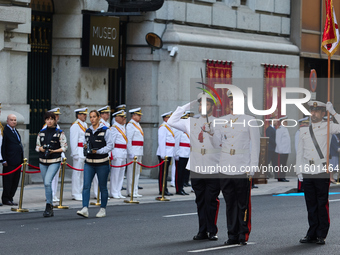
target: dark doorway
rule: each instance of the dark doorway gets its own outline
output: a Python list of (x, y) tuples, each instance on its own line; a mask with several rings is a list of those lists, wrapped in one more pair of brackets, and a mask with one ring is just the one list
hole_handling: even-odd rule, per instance
[(46, 111), (51, 108), (51, 79), (52, 45), (52, 30), (53, 0), (32, 0), (30, 6), (32, 10), (31, 33), (28, 39), (31, 46), (31, 52), (28, 53), (28, 61), (27, 102), (30, 106), (30, 124), (28, 125), (29, 133), (29, 160), (30, 164), (38, 165), (38, 153), (35, 152), (36, 140), (37, 135), (44, 123), (43, 116)]
[(125, 82), (126, 82), (125, 76), (126, 72), (126, 39), (127, 23), (124, 21), (120, 21), (120, 33), (119, 56), (119, 65), (118, 69), (109, 69), (109, 99), (108, 97), (109, 104), (112, 110), (110, 111), (114, 112), (116, 106), (121, 104), (125, 104), (126, 86)]

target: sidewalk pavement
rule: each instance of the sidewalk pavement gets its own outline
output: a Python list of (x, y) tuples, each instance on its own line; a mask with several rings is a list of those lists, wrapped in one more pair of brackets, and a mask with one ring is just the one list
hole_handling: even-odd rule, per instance
[[(139, 183), (139, 186), (144, 187), (138, 193), (144, 196), (140, 198), (134, 198), (134, 201), (138, 201), (141, 203), (170, 203), (173, 201), (183, 201), (194, 200), (195, 196), (193, 192), (191, 192), (191, 187), (184, 188), (186, 192), (190, 194), (185, 196), (175, 194), (175, 188), (170, 186), (170, 182), (168, 182), (168, 190), (175, 195), (167, 197), (171, 200), (168, 202), (161, 202), (154, 199), (159, 196), (158, 194), (158, 179), (152, 179), (141, 176)], [(38, 211), (44, 211), (45, 207), (45, 191), (40, 174), (35, 174), (33, 179), (33, 184), (26, 185), (24, 188), (24, 193), (23, 197), (22, 208), (27, 209), (31, 212)], [(258, 188), (252, 189), (251, 193), (252, 196), (265, 195), (269, 195), (289, 192), (297, 188), (297, 177), (288, 177), (289, 182), (279, 182), (275, 179), (268, 179), (268, 184), (257, 184)], [(63, 200), (62, 205), (71, 208), (82, 209), (82, 202), (80, 201), (71, 200), (71, 179), (66, 177), (65, 182)], [(111, 198), (108, 202), (108, 206), (126, 205), (131, 206), (139, 206), (126, 203), (124, 203), (124, 200), (130, 200), (130, 196), (125, 199), (117, 199)], [(18, 208), (18, 206), (10, 206), (4, 205), (0, 207), (0, 214), (17, 213), (19, 212), (11, 211), (11, 208)], [(17, 190), (14, 201), (19, 204), (20, 190), (20, 186)], [(92, 189), (90, 202), (97, 202), (94, 198), (94, 194)], [(57, 195), (58, 199), (60, 195), (60, 182)], [(126, 196), (126, 191), (122, 190), (122, 195)], [(126, 187), (126, 179), (124, 181), (123, 187)], [(54, 205), (59, 205), (59, 202), (54, 202)], [(63, 209), (54, 209), (58, 211)], [(219, 197), (223, 197), (221, 193)]]

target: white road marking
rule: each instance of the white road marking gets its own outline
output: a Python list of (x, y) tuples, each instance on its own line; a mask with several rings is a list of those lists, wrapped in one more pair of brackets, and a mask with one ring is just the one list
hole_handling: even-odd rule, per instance
[(193, 215), (197, 215), (197, 211), (196, 213), (190, 213), (182, 214), (168, 215), (162, 216), (167, 218), (170, 217), (177, 217), (186, 216)]
[(336, 199), (332, 200), (329, 200), (329, 202), (336, 202), (340, 201), (340, 199)]
[[(205, 249), (195, 250), (189, 251), (187, 252), (195, 253), (204, 252), (216, 250), (225, 249), (237, 247), (241, 247), (241, 245), (236, 244), (234, 245), (226, 245), (215, 247)], [(251, 245), (256, 244), (255, 242), (247, 242), (247, 245)]]
[(6, 232), (4, 231), (0, 231), (0, 234), (4, 234)]

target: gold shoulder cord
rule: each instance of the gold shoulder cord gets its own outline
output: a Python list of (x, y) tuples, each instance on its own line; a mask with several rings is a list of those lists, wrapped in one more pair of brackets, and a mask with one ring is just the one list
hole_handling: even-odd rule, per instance
[(4, 128), (1, 122), (0, 123), (0, 128), (1, 134), (3, 137), (3, 132)]

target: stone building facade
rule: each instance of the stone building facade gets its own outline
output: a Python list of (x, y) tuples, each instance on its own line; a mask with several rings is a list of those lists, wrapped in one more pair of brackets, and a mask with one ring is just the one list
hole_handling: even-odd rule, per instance
[[(50, 107), (61, 107), (62, 115), (60, 124), (68, 136), (70, 124), (75, 120), (74, 109), (87, 106), (91, 109), (96, 109), (109, 103), (112, 107), (125, 102), (128, 109), (141, 106), (143, 112), (142, 125), (145, 135), (145, 149), (144, 164), (151, 165), (157, 163), (156, 151), (157, 147), (157, 131), (161, 121), (160, 115), (189, 101), (190, 93), (190, 83), (193, 78), (200, 78), (200, 67), (205, 71), (206, 59), (226, 61), (232, 62), (232, 78), (235, 83), (240, 79), (247, 79), (255, 88), (255, 107), (262, 110), (264, 67), (262, 63), (284, 65), (288, 66), (285, 78), (297, 81), (300, 75), (300, 63), (299, 48), (291, 42), (291, 0), (225, 0), (165, 1), (162, 7), (157, 11), (128, 15), (118, 14), (125, 27), (125, 38), (121, 60), (124, 64), (123, 78), (117, 82), (112, 80), (110, 68), (81, 67), (82, 47), (83, 13), (106, 13), (108, 9), (108, 2), (104, 0), (0, 0), (0, 38), (1, 86), (0, 101), (4, 104), (0, 122), (5, 122), (5, 116), (10, 111), (15, 111), (20, 121), (20, 131), (24, 138), (25, 146), (25, 156), (32, 157), (32, 149), (33, 134), (29, 135), (31, 118), (33, 109), (28, 98), (28, 80), (30, 69), (29, 55), (31, 51), (29, 36), (32, 32), (32, 15), (39, 13), (38, 6), (42, 7), (52, 3), (51, 17), (52, 27), (50, 91)], [(145, 35), (151, 31), (162, 37), (163, 47), (152, 52), (145, 41)], [(123, 87), (122, 97), (114, 102), (109, 100), (110, 86), (118, 86)], [(297, 119), (301, 116), (296, 110), (288, 108), (288, 116), (293, 119)], [(143, 175), (156, 176), (157, 170), (143, 169)], [(170, 56), (168, 51), (177, 46), (175, 56)], [(287, 82), (286, 87), (299, 86), (299, 83)], [(35, 109), (42, 114), (47, 106)], [(296, 129), (292, 129), (290, 134), (293, 140)], [(288, 158), (292, 164), (295, 156)]]

